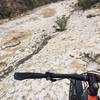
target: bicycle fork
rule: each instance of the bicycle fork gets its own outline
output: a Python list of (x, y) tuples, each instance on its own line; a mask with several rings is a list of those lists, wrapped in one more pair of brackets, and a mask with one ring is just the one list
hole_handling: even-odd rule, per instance
[(97, 97), (99, 86), (97, 82), (96, 83), (96, 79), (95, 75), (94, 75), (90, 73), (89, 72), (88, 77), (89, 81), (88, 79), (89, 86), (87, 90), (88, 94), (88, 100), (100, 100), (98, 96)]

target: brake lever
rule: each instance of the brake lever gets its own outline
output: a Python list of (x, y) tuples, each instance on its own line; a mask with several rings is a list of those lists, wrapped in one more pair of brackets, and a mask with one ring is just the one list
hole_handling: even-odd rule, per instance
[(62, 80), (62, 78), (60, 78), (56, 79), (51, 77), (47, 77), (46, 80), (50, 80), (51, 82), (55, 82), (59, 80)]
[(51, 80), (49, 81), (54, 82), (58, 80), (50, 77), (47, 77), (46, 80)]

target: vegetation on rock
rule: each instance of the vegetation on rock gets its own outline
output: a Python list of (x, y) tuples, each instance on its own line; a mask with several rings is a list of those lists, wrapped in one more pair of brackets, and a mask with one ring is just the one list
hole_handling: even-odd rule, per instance
[(32, 10), (32, 9), (45, 4), (58, 1), (64, 1), (62, 0), (0, 0), (0, 19), (9, 18), (17, 16), (20, 14), (21, 14), (27, 11), (28, 10)]
[(80, 54), (81, 58), (83, 59), (87, 58), (85, 59), (89, 60), (89, 63), (90, 61), (95, 62), (99, 64), (100, 64), (97, 60), (100, 58), (100, 53), (89, 52), (89, 53), (84, 52)]
[(78, 6), (84, 10), (87, 9), (91, 8), (90, 7), (98, 2), (100, 2), (100, 0), (78, 0)]
[(69, 19), (64, 15), (60, 17), (57, 17), (57, 20), (55, 21), (56, 25), (52, 26), (54, 27), (56, 31), (62, 31), (66, 30), (67, 19)]

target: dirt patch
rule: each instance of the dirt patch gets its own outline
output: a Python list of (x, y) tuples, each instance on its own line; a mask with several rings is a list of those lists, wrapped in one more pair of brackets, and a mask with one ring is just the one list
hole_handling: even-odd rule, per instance
[(16, 32), (14, 31), (10, 33), (10, 36), (9, 34), (7, 35), (2, 38), (0, 43), (0, 47), (2, 51), (0, 51), (1, 56), (0, 54), (0, 60), (2, 60), (13, 55), (15, 52), (21, 48), (21, 45), (20, 45), (22, 41), (26, 39), (32, 35), (33, 34), (29, 31), (21, 32)]
[(10, 48), (6, 48), (5, 51), (4, 49), (0, 56), (0, 60), (3, 60), (7, 58), (12, 56), (15, 52), (21, 48), (21, 46), (17, 46), (17, 47)]
[(15, 31), (17, 30), (13, 31), (9, 34), (6, 35), (6, 38), (10, 39), (8, 38), (14, 38), (14, 37), (18, 39), (22, 40), (26, 38), (31, 35), (32, 35), (31, 31), (30, 30), (24, 31)]
[(70, 68), (76, 71), (76, 72), (83, 69), (81, 68), (83, 67), (81, 61), (79, 60), (75, 60), (75, 59), (67, 66), (70, 66)]
[(41, 15), (45, 18), (46, 17), (51, 17), (55, 15), (56, 13), (55, 9), (50, 8), (46, 8), (45, 10), (44, 8), (40, 14)]
[(1, 45), (3, 46), (7, 44), (11, 44), (9, 45), (13, 44), (11, 45), (15, 44), (19, 44), (18, 43), (32, 35), (31, 31), (23, 31), (19, 32), (15, 31), (12, 31), (12, 32), (8, 34), (1, 39)]

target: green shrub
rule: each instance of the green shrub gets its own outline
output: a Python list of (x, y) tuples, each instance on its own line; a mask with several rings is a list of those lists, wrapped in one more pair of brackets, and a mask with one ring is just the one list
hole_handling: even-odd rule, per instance
[(67, 19), (69, 19), (64, 15), (60, 17), (57, 17), (57, 20), (55, 21), (56, 25), (52, 26), (57, 30), (55, 31), (62, 31), (66, 30)]
[(78, 0), (78, 6), (84, 10), (87, 9), (91, 8), (90, 7), (100, 1), (98, 0)]

